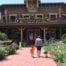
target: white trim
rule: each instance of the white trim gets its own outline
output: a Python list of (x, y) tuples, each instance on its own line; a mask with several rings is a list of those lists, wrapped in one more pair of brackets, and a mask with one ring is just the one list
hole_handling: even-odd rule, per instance
[(57, 20), (57, 15), (59, 14), (55, 13), (49, 13), (49, 19), (51, 19), (51, 15), (55, 15)]
[(17, 16), (17, 14), (9, 14), (9, 16)]
[[(10, 17), (13, 16), (17, 17), (17, 14), (9, 14), (9, 21), (11, 21)], [(15, 17), (15, 21), (16, 23), (16, 19)]]
[[(25, 19), (30, 19), (30, 14), (22, 14), (24, 20)], [(28, 18), (24, 18), (24, 16), (28, 16)]]
[(64, 16), (66, 16), (66, 14), (61, 14)]
[(42, 14), (38, 13), (40, 14), (35, 14), (35, 18), (39, 18), (36, 16), (42, 16), (42, 20), (43, 18), (43, 14)]
[(49, 13), (49, 15), (57, 15), (57, 13)]

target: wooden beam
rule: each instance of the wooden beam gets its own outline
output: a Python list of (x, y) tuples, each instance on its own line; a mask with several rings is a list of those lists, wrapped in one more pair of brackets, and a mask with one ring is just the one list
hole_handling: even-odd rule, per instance
[(21, 45), (23, 42), (23, 30), (21, 26)]
[(46, 35), (45, 30), (45, 26), (43, 31), (44, 31), (44, 42), (46, 42), (46, 38), (45, 37), (46, 37), (45, 33)]

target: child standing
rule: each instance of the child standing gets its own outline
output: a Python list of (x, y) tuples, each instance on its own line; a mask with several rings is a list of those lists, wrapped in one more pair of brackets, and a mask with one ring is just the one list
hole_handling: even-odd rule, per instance
[(30, 49), (31, 56), (34, 57), (34, 49), (35, 49), (33, 45)]

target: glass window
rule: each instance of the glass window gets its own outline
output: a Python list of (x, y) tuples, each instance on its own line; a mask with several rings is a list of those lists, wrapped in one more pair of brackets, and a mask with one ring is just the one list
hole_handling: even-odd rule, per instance
[(28, 19), (29, 19), (29, 16), (28, 15), (24, 15), (23, 18)]
[(23, 16), (22, 15), (18, 15), (17, 18), (23, 18)]
[(16, 17), (14, 16), (10, 16), (10, 19), (13, 23), (15, 21)]
[(52, 15), (50, 16), (51, 18), (49, 19), (53, 20), (56, 20), (56, 15)]
[(66, 15), (63, 15), (63, 19), (66, 20)]
[(7, 22), (9, 22), (9, 16), (7, 16)]
[(6, 22), (6, 19), (4, 15), (3, 18), (3, 22)]
[(42, 18), (42, 15), (37, 15), (37, 18)]

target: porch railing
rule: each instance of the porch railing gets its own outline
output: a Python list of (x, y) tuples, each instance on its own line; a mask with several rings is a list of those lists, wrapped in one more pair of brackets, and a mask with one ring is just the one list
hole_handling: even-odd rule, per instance
[(58, 24), (56, 25), (63, 24), (61, 25), (65, 24), (64, 25), (66, 24), (66, 20), (61, 20), (61, 23), (59, 20), (55, 20), (51, 21), (52, 20), (46, 21), (44, 20), (46, 19), (31, 19), (33, 20), (29, 19), (17, 19), (14, 21), (8, 20), (10, 21), (6, 20), (7, 21), (1, 20), (0, 22), (0, 26), (4, 25), (2, 26), (9, 25), (47, 25), (45, 24), (49, 25)]

